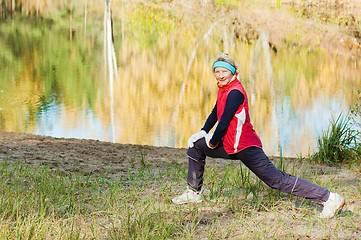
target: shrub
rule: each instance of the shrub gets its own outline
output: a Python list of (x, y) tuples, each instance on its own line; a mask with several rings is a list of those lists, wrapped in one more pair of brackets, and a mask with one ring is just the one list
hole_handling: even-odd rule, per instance
[(328, 130), (322, 133), (322, 136), (318, 140), (318, 151), (311, 155), (311, 160), (315, 162), (322, 163), (330, 163), (334, 164), (341, 163), (347, 163), (355, 161), (360, 160), (361, 155), (361, 151), (358, 132), (352, 128), (352, 125), (349, 118), (344, 116), (343, 117), (341, 113), (336, 120), (332, 120), (330, 126)]

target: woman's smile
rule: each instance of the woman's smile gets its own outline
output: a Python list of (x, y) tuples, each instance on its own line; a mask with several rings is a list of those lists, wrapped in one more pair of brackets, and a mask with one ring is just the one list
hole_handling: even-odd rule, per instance
[(231, 71), (225, 68), (221, 67), (217, 67), (214, 69), (214, 73), (216, 80), (217, 80), (219, 85), (224, 86), (228, 84), (232, 79), (234, 75)]

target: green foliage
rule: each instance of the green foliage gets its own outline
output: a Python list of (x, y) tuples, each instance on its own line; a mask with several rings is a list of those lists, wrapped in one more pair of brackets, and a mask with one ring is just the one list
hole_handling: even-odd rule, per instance
[(330, 164), (346, 163), (355, 161), (359, 161), (361, 157), (360, 147), (359, 136), (356, 130), (353, 129), (349, 119), (341, 114), (340, 114), (336, 120), (331, 121), (331, 125), (327, 131), (323, 132), (322, 136), (318, 140), (318, 151), (311, 155), (311, 160), (315, 162), (322, 163), (332, 163)]
[(21, 71), (22, 67), (25, 63), (20, 54), (27, 51), (30, 44), (27, 44), (24, 38), (20, 38), (19, 34), (17, 30), (13, 31), (9, 31), (10, 26), (5, 24), (0, 24), (0, 61), (2, 66), (0, 68), (0, 90), (7, 89), (9, 86), (11, 81), (7, 81), (14, 76), (18, 75)]
[(138, 208), (128, 210), (127, 215), (127, 221), (125, 221), (122, 229), (110, 233), (111, 238), (118, 239), (118, 237), (122, 236), (122, 238), (131, 239), (167, 239), (171, 238), (177, 232), (181, 232), (182, 230), (180, 223), (171, 221), (165, 221), (166, 219), (170, 219), (173, 217), (167, 213), (162, 211), (159, 209), (155, 212), (150, 211), (150, 207), (151, 209), (153, 204), (149, 203), (144, 206), (146, 207), (141, 206)]
[(217, 169), (209, 169), (205, 174), (205, 176), (208, 183), (208, 185), (207, 185), (211, 193), (210, 196), (211, 199), (215, 198), (219, 198), (221, 196), (222, 192), (225, 188), (227, 186), (228, 178), (228, 171), (225, 172), (222, 177), (219, 176), (220, 174)]
[(219, 5), (239, 5), (242, 0), (216, 0), (216, 3)]
[(97, 180), (90, 180), (90, 178), (71, 173), (67, 174), (60, 172), (52, 172), (46, 167), (36, 169), (32, 169), (19, 163), (13, 164), (9, 164), (5, 162), (0, 164), (0, 177), (1, 181), (0, 188), (1, 190), (0, 215), (3, 216), (3, 220), (8, 220), (17, 221), (30, 215), (40, 216), (44, 218), (54, 216), (59, 217), (64, 216), (73, 216), (77, 214), (88, 212), (96, 207), (101, 209), (101, 199), (97, 199), (85, 207), (83, 205), (89, 197), (91, 197), (96, 193), (101, 193), (102, 191)]
[(276, 0), (276, 6), (279, 10), (281, 7), (281, 0)]
[(130, 37), (139, 42), (144, 48), (148, 48), (153, 46), (161, 36), (170, 33), (174, 27), (174, 15), (169, 11), (160, 8), (155, 5), (140, 4), (131, 14), (128, 19), (127, 30), (132, 36)]
[[(98, 62), (103, 60), (98, 57), (102, 54), (89, 53), (89, 49), (95, 49), (91, 51), (101, 51), (102, 47), (96, 36), (100, 35), (96, 32), (92, 32), (88, 30), (87, 34), (81, 34), (81, 28), (74, 26), (71, 41), (69, 30), (65, 27), (70, 22), (57, 21), (57, 24), (50, 20), (22, 17), (21, 16), (13, 20), (13, 24), (0, 24), (0, 47), (4, 50), (0, 52), (0, 59), (4, 67), (0, 69), (0, 89), (8, 89), (12, 86), (11, 83), (15, 83), (19, 81), (24, 81), (21, 71), (27, 70), (34, 73), (32, 81), (38, 85), (43, 86), (44, 92), (38, 94), (41, 96), (39, 100), (43, 103), (51, 103), (54, 97), (60, 101), (66, 100), (68, 104), (72, 104), (77, 107), (81, 107), (85, 100), (88, 108), (93, 109), (95, 104), (97, 91), (104, 83), (96, 82), (97, 77), (99, 70), (96, 66), (102, 65)], [(35, 105), (32, 109), (38, 109), (35, 111), (42, 111)], [(93, 43), (93, 47), (88, 45)]]

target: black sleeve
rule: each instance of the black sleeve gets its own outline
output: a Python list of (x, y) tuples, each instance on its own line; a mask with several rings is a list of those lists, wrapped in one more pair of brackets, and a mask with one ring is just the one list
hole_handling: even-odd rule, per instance
[(219, 122), (212, 138), (209, 142), (213, 145), (217, 145), (221, 140), (226, 133), (228, 129), (230, 122), (237, 111), (240, 105), (244, 103), (244, 99), (245, 99), (244, 95), (238, 90), (230, 90), (232, 91), (228, 94), (224, 111)]
[(208, 117), (202, 129), (200, 130), (203, 130), (207, 132), (208, 133), (213, 127), (216, 124), (217, 120), (217, 103), (216, 103), (211, 113)]

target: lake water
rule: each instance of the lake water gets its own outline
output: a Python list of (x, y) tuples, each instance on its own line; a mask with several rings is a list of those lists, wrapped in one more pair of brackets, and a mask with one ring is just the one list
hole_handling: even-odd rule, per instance
[[(236, 59), (240, 67), (239, 77), (249, 96), (251, 121), (262, 140), (266, 154), (289, 156), (306, 155), (315, 149), (318, 135), (329, 126), (330, 119), (337, 117), (341, 112), (347, 113), (354, 103), (361, 85), (361, 71), (360, 62), (336, 56), (329, 52), (299, 48), (278, 49), (277, 53), (271, 51), (270, 62), (261, 51), (260, 60), (252, 64), (251, 56), (256, 44), (246, 44), (232, 36), (231, 32), (219, 24), (188, 18), (180, 18), (176, 13), (141, 5), (125, 9), (123, 22), (113, 17), (114, 50), (108, 43), (107, 24), (102, 11), (84, 16), (72, 17), (71, 23), (67, 20), (31, 20), (24, 18), (0, 23), (0, 130), (30, 133), (57, 137), (95, 139), (111, 142), (176, 147), (186, 147), (187, 138), (201, 128), (216, 101), (217, 87), (211, 69), (213, 59), (219, 51), (227, 51)], [(253, 82), (249, 76), (252, 68), (256, 69)], [(267, 69), (267, 63), (272, 65), (272, 76)]]

